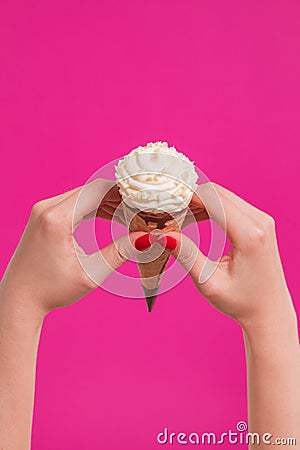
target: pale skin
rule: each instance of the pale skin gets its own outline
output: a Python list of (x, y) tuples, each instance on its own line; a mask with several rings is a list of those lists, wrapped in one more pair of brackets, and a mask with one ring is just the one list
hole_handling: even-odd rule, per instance
[[(296, 315), (285, 280), (277, 247), (274, 222), (270, 217), (219, 186), (210, 183), (199, 187), (198, 192), (192, 199), (191, 208), (197, 221), (204, 220), (208, 217), (225, 227), (211, 191), (217, 192), (222, 204), (226, 220), (226, 231), (233, 247), (229, 254), (222, 258), (213, 274), (203, 282), (203, 271), (206, 259), (192, 241), (183, 235), (172, 233), (179, 245), (172, 253), (187, 270), (199, 291), (216, 308), (237, 321), (243, 329), (247, 359), (248, 381), (249, 429), (258, 433), (272, 433), (274, 437), (295, 437), (300, 443), (300, 357)], [(38, 203), (33, 209), (23, 236), (0, 284), (0, 449), (11, 450), (30, 450), (30, 441), (34, 392), (36, 358), (40, 332), (45, 317), (51, 309), (70, 305), (93, 290), (113, 271), (136, 253), (133, 246), (135, 239), (144, 233), (133, 233), (122, 237), (102, 250), (100, 263), (96, 265), (97, 284), (86, 274), (79, 263), (77, 255), (85, 261), (93, 263), (94, 258), (100, 254), (86, 255), (74, 242), (72, 234), (73, 213), (81, 188)], [(110, 219), (120, 202), (118, 191), (110, 181), (98, 180), (89, 186), (88, 201), (80, 203), (73, 220), (76, 225), (96, 212), (99, 217)], [(269, 448), (266, 443), (248, 448)], [(99, 200), (110, 187), (109, 192), (99, 206)]]

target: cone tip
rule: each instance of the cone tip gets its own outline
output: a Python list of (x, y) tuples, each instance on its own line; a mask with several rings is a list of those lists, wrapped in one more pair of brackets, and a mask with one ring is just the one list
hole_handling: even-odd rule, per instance
[(151, 312), (154, 306), (159, 290), (159, 288), (151, 289), (145, 288), (143, 285), (143, 288), (144, 294), (148, 309), (148, 312)]
[(157, 296), (150, 296), (152, 297), (147, 297), (146, 300), (147, 305), (148, 309), (148, 312), (151, 312), (154, 306)]

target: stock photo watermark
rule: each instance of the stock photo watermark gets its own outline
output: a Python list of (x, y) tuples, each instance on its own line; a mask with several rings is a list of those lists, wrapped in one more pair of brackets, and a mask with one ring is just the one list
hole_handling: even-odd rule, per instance
[(230, 429), (220, 433), (210, 432), (194, 432), (186, 433), (181, 431), (179, 432), (170, 431), (166, 426), (162, 432), (157, 433), (156, 440), (159, 445), (173, 445), (177, 444), (186, 445), (212, 445), (214, 446), (227, 444), (231, 445), (244, 444), (258, 445), (262, 444), (267, 445), (271, 445), (296, 446), (296, 438), (292, 437), (276, 437), (271, 433), (267, 432), (263, 433), (252, 432), (248, 431), (248, 427), (247, 423), (243, 421), (239, 421), (236, 425), (234, 430)]

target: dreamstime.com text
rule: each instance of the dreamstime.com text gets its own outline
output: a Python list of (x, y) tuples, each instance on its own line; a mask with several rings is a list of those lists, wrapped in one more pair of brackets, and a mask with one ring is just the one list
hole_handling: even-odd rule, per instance
[(156, 437), (158, 443), (162, 445), (168, 444), (171, 445), (177, 444), (188, 445), (217, 445), (230, 444), (234, 445), (239, 444), (248, 444), (257, 445), (261, 444), (270, 445), (296, 446), (296, 438), (292, 437), (276, 437), (272, 434), (267, 432), (262, 434), (254, 432), (249, 432), (248, 429), (247, 423), (243, 421), (239, 421), (236, 425), (235, 431), (230, 429), (225, 432), (218, 433), (210, 432), (204, 432), (200, 433), (194, 432), (189, 433), (179, 432), (178, 433), (170, 432), (168, 428), (164, 428), (162, 432), (158, 433)]

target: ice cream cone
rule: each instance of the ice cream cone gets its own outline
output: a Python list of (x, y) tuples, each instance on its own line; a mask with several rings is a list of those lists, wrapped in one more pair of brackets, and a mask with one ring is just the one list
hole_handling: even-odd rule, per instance
[[(144, 231), (150, 233), (156, 230), (161, 230), (161, 232), (166, 233), (173, 231), (180, 231), (183, 222), (187, 212), (187, 208), (172, 215), (166, 212), (139, 211), (131, 208), (123, 202), (124, 213), (127, 225), (130, 231)], [(163, 251), (157, 258), (148, 262), (139, 262), (138, 266), (145, 298), (149, 312), (151, 312), (158, 294), (162, 275), (167, 265), (170, 256), (167, 252)]]
[(169, 255), (161, 245), (164, 240), (170, 244), (171, 240), (160, 239), (159, 235), (173, 231), (180, 231), (183, 222), (187, 212), (189, 203), (196, 188), (198, 176), (192, 161), (182, 153), (178, 152), (174, 146), (168, 146), (167, 142), (149, 143), (145, 146), (139, 146), (121, 159), (115, 168), (116, 181), (123, 201), (124, 213), (127, 225), (130, 231), (143, 231), (150, 234), (149, 243), (153, 244), (149, 251), (142, 251), (137, 262), (144, 292), (149, 311), (151, 311), (158, 293), (162, 275), (168, 263)]

